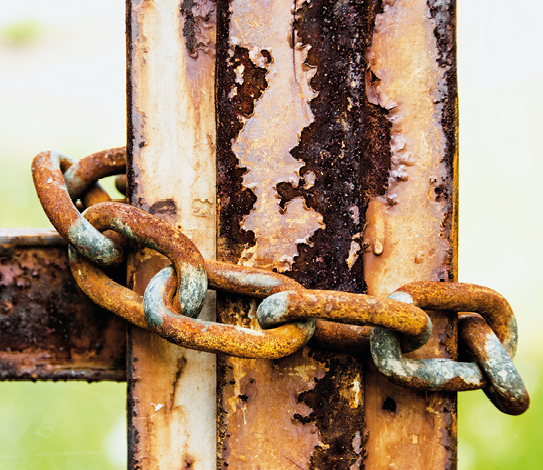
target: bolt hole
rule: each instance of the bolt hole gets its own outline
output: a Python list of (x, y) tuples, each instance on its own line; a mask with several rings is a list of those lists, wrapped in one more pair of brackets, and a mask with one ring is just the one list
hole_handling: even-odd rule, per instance
[(383, 403), (382, 409), (386, 411), (389, 411), (395, 414), (397, 407), (395, 400), (387, 396)]

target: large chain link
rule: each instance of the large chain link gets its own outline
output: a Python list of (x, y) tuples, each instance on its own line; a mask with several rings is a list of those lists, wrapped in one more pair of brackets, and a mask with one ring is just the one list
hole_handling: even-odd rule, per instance
[[(490, 289), (469, 284), (429, 282), (417, 282), (401, 287), (386, 299), (344, 292), (308, 290), (287, 276), (260, 269), (249, 268), (213, 260), (204, 260), (196, 246), (182, 233), (161, 219), (129, 205), (113, 202), (97, 182), (101, 177), (126, 173), (126, 154), (123, 147), (96, 153), (76, 163), (69, 157), (55, 150), (44, 151), (34, 158), (32, 169), (37, 194), (47, 215), (60, 234), (68, 241), (71, 270), (79, 286), (93, 301), (139, 327), (153, 331), (169, 341), (187, 348), (247, 358), (281, 358), (298, 350), (312, 338), (318, 344), (339, 349), (359, 348), (369, 340), (373, 359), (380, 372), (392, 382), (405, 387), (435, 391), (459, 391), (483, 388), (493, 403), (502, 411), (509, 414), (521, 414), (529, 407), (529, 394), (512, 362), (517, 346), (517, 325), (512, 309), (503, 297)], [(459, 315), (459, 332), (474, 362), (460, 362), (444, 359), (408, 360), (401, 353), (418, 349), (428, 341), (433, 325), (424, 310), (475, 313)], [(153, 276), (142, 296), (114, 282), (96, 265), (107, 266), (118, 264), (122, 260), (126, 238), (136, 245), (153, 249), (168, 257), (173, 263)], [(263, 330), (258, 330), (197, 319), (209, 288), (263, 299), (255, 315)], [(81, 198), (82, 214), (73, 202)]]

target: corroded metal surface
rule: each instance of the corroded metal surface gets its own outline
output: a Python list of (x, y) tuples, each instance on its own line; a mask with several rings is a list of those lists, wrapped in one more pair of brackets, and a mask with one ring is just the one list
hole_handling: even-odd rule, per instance
[(381, 374), (393, 383), (407, 389), (415, 389), (429, 392), (434, 391), (464, 391), (481, 389), (488, 384), (476, 363), (459, 362), (446, 359), (436, 359), (408, 360), (402, 355), (399, 340), (399, 335), (394, 332), (380, 328), (373, 328), (370, 336), (372, 356), (376, 366)]
[[(215, 40), (215, 3), (207, 0), (146, 2), (141, 0), (132, 0), (127, 3), (128, 130), (127, 195), (131, 204), (161, 218), (182, 231), (198, 248), (205, 258), (212, 259), (216, 256), (215, 72), (214, 44)], [(216, 443), (215, 355), (186, 349), (169, 343), (155, 334), (133, 327), (130, 333), (128, 353), (128, 371), (129, 468), (175, 470), (182, 468), (201, 470), (214, 468)], [(128, 284), (141, 295), (152, 276), (168, 263), (161, 256), (144, 249), (134, 255), (129, 270)], [(213, 296), (208, 297), (199, 318), (214, 321), (215, 311)]]
[(125, 327), (121, 319), (98, 307), (78, 288), (69, 271), (65, 241), (53, 230), (25, 230), (1, 229), (0, 237), (0, 379), (7, 380), (23, 379), (28, 380), (125, 380)]
[(405, 285), (393, 292), (389, 297), (411, 304), (426, 310), (438, 310), (456, 312), (472, 312), (480, 314), (487, 322), (512, 358), (516, 355), (518, 341), (517, 322), (511, 306), (501, 294), (487, 287), (464, 283), (441, 283), (421, 281)]
[[(390, 126), (383, 110), (367, 102), (363, 85), (366, 68), (366, 52), (371, 40), (373, 23), (379, 2), (345, 2), (332, 5), (324, 1), (294, 3), (277, 0), (266, 3), (233, 1), (218, 4), (218, 141), (219, 259), (233, 263), (278, 270), (301, 283), (305, 288), (365, 292), (361, 257), (366, 195), (384, 195), (390, 159), (388, 132)], [(219, 464), (236, 468), (357, 468), (363, 463), (365, 439), (362, 363), (357, 355), (307, 348), (291, 357), (275, 362), (221, 358), (219, 374)], [(220, 296), (218, 311), (223, 322), (258, 328), (253, 314), (258, 304), (245, 298)], [(327, 334), (321, 346), (355, 328), (319, 323), (316, 330)]]
[[(455, 2), (447, 0), (391, 0), (383, 2), (383, 9), (376, 18), (371, 47), (368, 52), (368, 66), (366, 84), (368, 100), (386, 111), (386, 118), (390, 126), (390, 170), (384, 194), (371, 198), (366, 215), (367, 228), (364, 234), (364, 272), (369, 294), (384, 297), (403, 285), (415, 281), (427, 280), (448, 282), (456, 280), (457, 120), (455, 39)], [(366, 417), (369, 433), (367, 444), (366, 469), (414, 468), (456, 468), (456, 397), (454, 393), (432, 393), (409, 391), (391, 384), (378, 373), (370, 362), (370, 370), (366, 377)], [(443, 358), (456, 359), (457, 333), (455, 323), (447, 313), (429, 311), (435, 333), (428, 344), (408, 356), (412, 358)]]
[(67, 189), (72, 199), (76, 200), (84, 196), (85, 192), (100, 179), (109, 176), (126, 173), (126, 148), (113, 148), (92, 154), (77, 162), (73, 165), (64, 173)]
[(157, 251), (170, 259), (174, 265), (177, 279), (177, 293), (174, 303), (177, 310), (190, 317), (197, 317), (201, 311), (207, 290), (207, 276), (202, 255), (193, 243), (184, 235), (166, 222), (140, 209), (123, 204), (115, 203), (102, 203), (91, 207), (85, 211), (84, 216), (91, 224), (99, 230), (113, 229), (128, 238), (137, 245), (146, 247)]
[(371, 335), (371, 350), (373, 359), (380, 373), (392, 382), (403, 387), (427, 391), (464, 391), (484, 388), (486, 394), (500, 411), (514, 415), (522, 414), (528, 409), (530, 401), (529, 394), (506, 349), (496, 334), (480, 316), (471, 314), (463, 314), (460, 319), (459, 330), (468, 349), (467, 354), (471, 352), (476, 359), (476, 363), (460, 362), (444, 359), (409, 360), (402, 356), (399, 338), (395, 332), (381, 328), (373, 328)]
[(209, 352), (224, 353), (234, 357), (276, 359), (287, 356), (300, 349), (309, 339), (313, 333), (315, 326), (315, 320), (280, 326), (271, 331), (256, 331), (252, 329), (201, 320), (193, 320), (182, 315), (176, 314), (171, 302), (172, 295), (175, 288), (175, 272), (171, 267), (167, 267), (154, 276), (146, 289), (143, 302), (143, 307), (147, 321), (154, 331), (162, 337), (175, 344), (192, 349)]

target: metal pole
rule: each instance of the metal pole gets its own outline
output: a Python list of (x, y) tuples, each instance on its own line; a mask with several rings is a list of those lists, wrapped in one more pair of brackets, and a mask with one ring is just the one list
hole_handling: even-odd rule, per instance
[[(128, 85), (128, 108), (129, 194), (131, 204), (157, 215), (183, 231), (197, 246), (205, 258), (212, 259), (216, 256), (215, 185), (215, 115), (214, 4), (205, 4), (211, 9), (197, 14), (175, 1), (168, 0), (152, 2), (134, 0), (127, 2)], [(162, 470), (183, 468), (208, 469), (215, 467), (216, 400), (215, 395), (215, 355), (184, 349), (169, 343), (154, 334), (132, 327), (129, 332), (127, 365), (128, 395), (129, 468), (158, 468)], [(151, 276), (166, 263), (160, 255), (145, 250), (135, 254), (129, 269), (129, 283), (141, 294)], [(211, 295), (199, 318), (215, 319), (214, 299)], [(209, 41), (205, 50), (195, 52), (192, 48), (194, 41)]]

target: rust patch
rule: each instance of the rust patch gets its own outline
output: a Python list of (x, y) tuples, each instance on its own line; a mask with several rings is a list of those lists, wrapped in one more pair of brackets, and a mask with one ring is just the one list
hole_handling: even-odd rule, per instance
[[(297, 74), (298, 85), (311, 97), (307, 109), (307, 121), (293, 146), (279, 159), (278, 149), (240, 164), (233, 149), (248, 121), (257, 112), (256, 107), (275, 84), (279, 46), (256, 45), (260, 52), (269, 51), (271, 61), (261, 60), (258, 65), (266, 70), (247, 83), (240, 62), (232, 63), (232, 56), (241, 57), (243, 43), (231, 44), (231, 17), (235, 4), (218, 3), (217, 53), (219, 245), (218, 259), (236, 263), (255, 246), (257, 235), (244, 224), (258, 203), (260, 186), (246, 188), (248, 173), (286, 163), (291, 170), (288, 178), (283, 167), (269, 177), (275, 182), (266, 203), (280, 215), (288, 216), (294, 202), (323, 217), (320, 228), (296, 243), (297, 251), (287, 275), (309, 288), (365, 292), (361, 240), (368, 197), (385, 194), (390, 166), (390, 125), (386, 110), (368, 102), (363, 84), (367, 66), (366, 53), (372, 39), (373, 24), (381, 2), (342, 2), (331, 5), (323, 0), (296, 4), (292, 22), (290, 67), (299, 67), (313, 75), (308, 85)], [(310, 349), (304, 367), (314, 367), (315, 362), (325, 364), (323, 374), (304, 398), (306, 412), (295, 412), (282, 400), (268, 401), (281, 390), (291, 387), (290, 394), (301, 393), (292, 381), (300, 379), (299, 372), (291, 369), (292, 379), (276, 377), (272, 384), (244, 384), (250, 391), (232, 392), (246, 374), (243, 361), (225, 357), (220, 359), (218, 372), (219, 432), (218, 462), (222, 467), (247, 465), (240, 456), (248, 457), (234, 439), (242, 439), (248, 449), (253, 445), (248, 438), (259, 441), (275, 439), (272, 455), (285, 454), (269, 468), (346, 468), (346, 464), (358, 469), (363, 463), (365, 443), (361, 370), (360, 357), (328, 350)], [(253, 304), (233, 296), (219, 295), (218, 314), (222, 321), (247, 326), (252, 323)], [(304, 443), (303, 454), (296, 456), (287, 452), (297, 446), (271, 425), (262, 430), (255, 423), (270, 416), (270, 408), (280, 421), (297, 423), (299, 431), (312, 446)], [(321, 324), (322, 335), (317, 344), (325, 347), (352, 334), (354, 326)], [(255, 361), (250, 373), (255, 375), (292, 366), (287, 358), (276, 361)], [(366, 330), (359, 328), (361, 335), (348, 346), (354, 348), (366, 345)], [(283, 237), (288, 240), (296, 238), (290, 222), (285, 223)], [(274, 261), (261, 258), (254, 266), (271, 265)], [(238, 93), (242, 88), (258, 90), (248, 96)], [(273, 256), (279, 261), (285, 250), (278, 248)], [(267, 458), (246, 468), (267, 465)], [(235, 410), (225, 406), (233, 400), (237, 403)], [(254, 67), (255, 62), (244, 61), (243, 66)], [(284, 120), (290, 120), (292, 113), (286, 113)], [(268, 394), (269, 400), (258, 404)]]
[[(243, 126), (241, 116), (249, 117), (253, 113), (255, 100), (259, 98), (268, 85), (265, 77), (267, 72), (265, 68), (256, 66), (250, 59), (248, 49), (237, 46), (233, 47), (233, 56), (229, 55), (229, 48), (219, 46), (229, 43), (230, 12), (227, 4), (219, 4), (217, 34), (217, 62), (226, 65), (217, 68), (217, 192), (220, 207), (219, 214), (219, 230), (221, 247), (218, 251), (220, 259), (236, 263), (243, 249), (255, 245), (254, 233), (240, 229), (242, 220), (250, 211), (256, 201), (256, 197), (251, 190), (242, 186), (242, 179), (247, 170), (238, 166), (239, 162), (232, 149), (231, 143), (239, 134)], [(243, 67), (243, 81), (238, 82), (235, 70)]]
[(170, 199), (165, 200), (156, 202), (150, 206), (148, 212), (153, 215), (156, 215), (170, 224), (174, 224), (177, 218), (177, 206), (174, 200)]
[[(0, 258), (0, 379), (53, 380), (77, 379), (82, 380), (125, 380), (125, 329), (122, 320), (92, 303), (78, 287), (70, 273), (66, 247), (59, 237), (58, 246), (12, 246)], [(117, 269), (110, 274), (117, 278), (124, 276), (122, 269)], [(1, 245), (10, 246), (9, 242)]]
[(183, 0), (180, 6), (180, 12), (184, 18), (183, 27), (183, 35), (185, 38), (185, 43), (188, 53), (193, 59), (197, 59), (200, 51), (207, 53), (214, 51), (213, 36), (208, 32), (215, 26), (216, 4), (213, 0)]
[(287, 184), (278, 185), (282, 204), (295, 197), (302, 196), (307, 206), (322, 214), (325, 228), (312, 235), (311, 244), (299, 246), (299, 255), (293, 267), (296, 279), (308, 288), (342, 290), (352, 292), (365, 292), (362, 257), (357, 255), (360, 248), (357, 242), (364, 227), (364, 215), (368, 197), (385, 193), (390, 164), (389, 132), (390, 125), (386, 118), (387, 111), (368, 102), (363, 85), (366, 69), (366, 50), (371, 44), (373, 26), (380, 2), (343, 2), (331, 8), (327, 1), (305, 3), (297, 12), (294, 27), (303, 44), (311, 46), (306, 61), (307, 65), (317, 69), (310, 86), (319, 94), (310, 102), (315, 121), (302, 132), (299, 145), (290, 153), (305, 164), (300, 170), (301, 180), (297, 188)]
[[(316, 448), (311, 458), (311, 469), (342, 469), (349, 468), (354, 465), (360, 465), (365, 453), (364, 449), (366, 437), (361, 435), (365, 426), (364, 413), (364, 385), (363, 372), (360, 364), (363, 358), (344, 353), (332, 353), (318, 350), (313, 352), (313, 359), (325, 364), (325, 370), (330, 371), (326, 375), (315, 380), (316, 385), (313, 389), (301, 394), (298, 400), (311, 408), (311, 413), (304, 421), (312, 423), (318, 428), (323, 444)], [(294, 416), (298, 420), (303, 420), (303, 416)]]
[[(321, 362), (313, 360), (308, 361), (308, 348), (280, 360), (269, 361), (259, 360), (231, 360), (221, 361), (221, 369), (225, 372), (220, 404), (224, 416), (228, 415), (228, 429), (223, 428), (223, 450), (219, 460), (221, 468), (252, 469), (259, 467), (289, 469), (308, 468), (308, 459), (316, 445), (324, 445), (319, 439), (319, 435), (313, 421), (304, 422), (305, 417), (310, 416), (311, 410), (301, 399), (302, 394), (313, 388), (318, 380), (324, 376), (326, 369)], [(277, 409), (277, 403), (281, 403), (281, 410)]]

